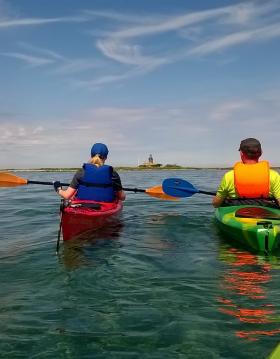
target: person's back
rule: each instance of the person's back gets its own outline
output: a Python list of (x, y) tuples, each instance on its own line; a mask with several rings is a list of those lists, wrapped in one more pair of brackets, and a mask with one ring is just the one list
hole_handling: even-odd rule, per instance
[(223, 177), (218, 188), (216, 195), (212, 202), (214, 207), (220, 207), (226, 200), (237, 199), (250, 199), (253, 201), (257, 198), (270, 201), (276, 200), (277, 204), (280, 205), (280, 175), (269, 167), (269, 163), (266, 161), (259, 161), (262, 151), (260, 142), (253, 138), (247, 138), (241, 142), (239, 150), (240, 152), (241, 162), (236, 163), (233, 170), (227, 172)]
[[(112, 202), (116, 199), (115, 193), (113, 187), (113, 183), (112, 179), (113, 169), (112, 167), (104, 164), (100, 165), (95, 164), (97, 158), (93, 156), (93, 163), (88, 163), (84, 164), (82, 169), (75, 178), (75, 183), (73, 179), (70, 186), (77, 187), (77, 192), (75, 196), (76, 199), (85, 200), (91, 200), (105, 202)], [(74, 185), (78, 181), (78, 186)]]
[(125, 194), (122, 190), (122, 186), (120, 178), (118, 174), (111, 166), (105, 165), (105, 161), (109, 152), (107, 146), (101, 143), (96, 143), (92, 146), (91, 153), (91, 158), (89, 162), (84, 164), (83, 167), (76, 172), (69, 186), (66, 190), (62, 190), (59, 182), (54, 183), (55, 189), (59, 195), (65, 199), (91, 200), (99, 202), (112, 202), (116, 200), (125, 200)]

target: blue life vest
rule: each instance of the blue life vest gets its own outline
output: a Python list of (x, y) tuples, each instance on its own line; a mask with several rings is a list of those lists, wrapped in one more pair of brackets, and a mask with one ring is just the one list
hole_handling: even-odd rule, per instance
[(86, 200), (91, 200), (103, 202), (113, 202), (115, 199), (115, 193), (113, 189), (112, 176), (113, 170), (111, 166), (105, 165), (98, 167), (92, 164), (87, 163), (83, 165), (84, 173), (83, 177), (79, 181), (79, 185), (78, 190), (76, 196), (77, 199)]

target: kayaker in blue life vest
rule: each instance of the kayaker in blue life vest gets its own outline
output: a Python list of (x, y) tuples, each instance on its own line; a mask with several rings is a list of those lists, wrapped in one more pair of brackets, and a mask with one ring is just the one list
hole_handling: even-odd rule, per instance
[(223, 176), (215, 196), (212, 202), (213, 206), (217, 208), (223, 205), (232, 203), (236, 204), (237, 199), (242, 205), (242, 201), (247, 201), (247, 204), (260, 204), (268, 204), (280, 206), (280, 176), (277, 171), (270, 169), (268, 161), (258, 161), (262, 153), (261, 143), (256, 138), (248, 138), (241, 141), (239, 149), (240, 153), (241, 161), (236, 163), (233, 170), (229, 171)]
[(81, 169), (77, 170), (69, 186), (66, 190), (63, 190), (59, 181), (54, 181), (54, 189), (63, 199), (71, 199), (90, 200), (102, 202), (112, 202), (116, 200), (125, 201), (125, 194), (123, 190), (120, 177), (116, 171), (110, 165), (104, 165), (109, 152), (107, 146), (102, 143), (95, 143), (91, 149), (91, 158), (88, 163), (85, 163)]

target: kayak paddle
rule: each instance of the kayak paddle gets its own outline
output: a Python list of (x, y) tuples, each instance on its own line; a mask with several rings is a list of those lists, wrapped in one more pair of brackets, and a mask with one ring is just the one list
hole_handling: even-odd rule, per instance
[[(37, 181), (28, 180), (24, 178), (20, 177), (8, 172), (0, 172), (0, 187), (14, 187), (22, 185), (31, 184), (49, 185), (53, 185), (53, 182)], [(61, 183), (62, 186), (68, 186), (68, 184), (66, 183)]]
[[(7, 172), (0, 172), (0, 187), (13, 187), (30, 184), (49, 185), (53, 186), (53, 182), (39, 181), (30, 180), (17, 176), (14, 174)], [(133, 188), (129, 188), (123, 187), (122, 190), (126, 191), (130, 191), (136, 193), (146, 193), (151, 196), (154, 197), (165, 200), (174, 200), (178, 199), (164, 193), (161, 185), (159, 185), (146, 189)], [(69, 186), (69, 183), (61, 183), (62, 186)]]
[(169, 194), (164, 193), (163, 189), (161, 185), (159, 185), (146, 189), (142, 189), (134, 188), (136, 189), (130, 188), (121, 188), (125, 191), (141, 192), (146, 193), (151, 196), (159, 199), (168, 200), (177, 200), (177, 198), (173, 196), (167, 195)]
[(197, 193), (205, 194), (208, 195), (215, 196), (216, 194), (215, 192), (211, 192), (200, 190), (196, 188), (189, 182), (185, 180), (178, 178), (169, 178), (164, 180), (162, 184), (162, 188), (164, 192), (165, 193), (170, 196), (177, 197), (189, 197)]

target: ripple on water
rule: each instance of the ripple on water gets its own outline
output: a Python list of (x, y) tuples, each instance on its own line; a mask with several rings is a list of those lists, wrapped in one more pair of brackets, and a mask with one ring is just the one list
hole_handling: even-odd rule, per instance
[[(210, 196), (197, 195), (178, 201), (160, 201), (145, 194), (128, 193), (121, 220), (117, 226), (91, 235), (88, 241), (77, 241), (61, 244), (60, 255), (55, 256), (59, 201), (52, 188), (34, 185), (0, 190), (1, 215), (0, 220), (0, 271), (1, 293), (0, 320), (1, 324), (0, 343), (0, 352), (3, 358), (141, 358), (177, 359), (182, 358), (236, 358), (241, 359), (265, 357), (277, 343), (279, 336), (279, 317), (280, 303), (279, 294), (280, 258), (276, 256), (268, 258), (258, 256), (250, 257), (221, 238), (215, 227)], [(160, 183), (165, 177), (178, 177), (186, 179), (200, 189), (214, 191), (223, 171), (191, 171), (120, 172), (124, 186), (131, 187), (148, 188)], [(236, 278), (246, 278), (238, 272), (251, 272), (254, 279), (258, 273), (267, 273), (266, 282), (258, 282), (258, 289), (264, 294), (262, 299), (252, 299), (245, 290), (237, 295)], [(270, 304), (273, 313), (262, 317), (267, 323), (241, 321), (246, 316), (232, 315), (242, 309), (258, 309)], [(30, 179), (48, 181), (59, 179), (66, 182), (72, 178), (72, 173), (29, 173), (21, 175)], [(238, 282), (242, 288), (249, 285), (248, 281)], [(230, 309), (230, 303), (236, 306)]]

